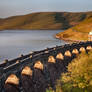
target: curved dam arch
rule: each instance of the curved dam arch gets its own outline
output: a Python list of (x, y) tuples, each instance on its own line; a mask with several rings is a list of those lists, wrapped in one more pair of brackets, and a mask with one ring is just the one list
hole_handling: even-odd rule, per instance
[[(5, 62), (0, 65), (0, 82), (1, 80), (0, 85), (1, 85), (0, 89), (0, 92), (5, 92), (4, 87), (4, 85), (8, 83), (9, 84), (17, 85), (19, 90), (21, 91), (19, 92), (22, 92), (23, 88), (22, 86), (21, 77), (22, 75), (33, 76), (34, 67), (36, 69), (37, 69), (41, 70), (43, 73), (44, 75), (47, 71), (48, 73), (48, 63), (53, 63), (55, 65), (58, 59), (59, 60), (63, 60), (67, 58), (71, 60), (74, 58), (73, 55), (73, 54), (78, 55), (78, 54), (83, 52), (87, 52), (91, 50), (92, 50), (92, 42), (81, 42), (79, 43), (68, 44), (61, 46), (57, 46), (52, 48), (48, 48), (44, 50), (30, 53), (31, 54), (26, 55), (22, 55), (19, 57), (11, 61), (6, 60)], [(69, 60), (66, 65), (70, 62)], [(47, 76), (46, 74), (45, 77)]]

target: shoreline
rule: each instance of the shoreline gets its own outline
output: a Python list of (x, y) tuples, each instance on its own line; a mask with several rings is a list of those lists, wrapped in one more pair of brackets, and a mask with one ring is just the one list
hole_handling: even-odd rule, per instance
[(56, 39), (62, 40), (66, 42), (73, 43), (85, 42), (87, 40), (83, 41), (85, 40), (74, 40), (66, 38), (60, 37), (56, 35), (56, 37), (55, 35)]

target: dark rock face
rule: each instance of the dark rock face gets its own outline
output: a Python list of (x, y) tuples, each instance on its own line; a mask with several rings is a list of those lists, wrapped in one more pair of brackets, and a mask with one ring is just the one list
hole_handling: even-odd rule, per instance
[(65, 66), (68, 66), (69, 62), (71, 62), (72, 58), (68, 56), (64, 56), (64, 62)]
[(32, 76), (24, 75), (22, 75), (22, 84), (24, 91), (25, 92), (34, 92), (34, 88), (33, 83)]
[(58, 74), (57, 68), (55, 64), (56, 63), (48, 63), (48, 68), (50, 80), (50, 84), (53, 89), (55, 89), (55, 87), (57, 76), (57, 72)]
[(58, 73), (58, 79), (60, 77), (61, 73), (65, 72), (66, 67), (65, 66), (64, 60), (57, 59), (56, 61), (56, 65)]
[(34, 92), (46, 92), (47, 84), (44, 74), (42, 70), (38, 69), (35, 68), (33, 71), (33, 81), (34, 85), (33, 83), (34, 87)]
[(5, 92), (19, 92), (18, 86), (11, 84), (5, 84)]

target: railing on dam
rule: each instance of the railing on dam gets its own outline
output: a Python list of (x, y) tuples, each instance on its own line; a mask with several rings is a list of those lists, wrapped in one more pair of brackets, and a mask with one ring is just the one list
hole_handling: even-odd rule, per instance
[(91, 49), (92, 49), (92, 42), (86, 41), (88, 42), (81, 42), (77, 43), (67, 44), (61, 46), (57, 46), (52, 48), (48, 48), (40, 51), (36, 51), (31, 53), (27, 55), (22, 56), (24, 55), (22, 55), (19, 57), (10, 61), (6, 60), (0, 65), (0, 92), (5, 92), (4, 86), (6, 81), (8, 77), (12, 74), (16, 75), (19, 79), (19, 86), (20, 92), (24, 92), (22, 91), (23, 89), (22, 90), (21, 79), (21, 73), (24, 68), (25, 67), (27, 66), (33, 68), (33, 67), (37, 61), (41, 61), (41, 62), (43, 65), (43, 70), (45, 73), (46, 65), (47, 61), (48, 63), (49, 56), (53, 56), (56, 60), (57, 55), (60, 53), (62, 53), (63, 56), (66, 55), (67, 51), (71, 53), (73, 53), (74, 48), (75, 49), (78, 50), (79, 53), (84, 50), (87, 51)]

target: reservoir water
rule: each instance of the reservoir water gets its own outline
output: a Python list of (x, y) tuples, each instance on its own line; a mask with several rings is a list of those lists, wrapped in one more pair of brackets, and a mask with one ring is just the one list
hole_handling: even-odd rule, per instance
[(0, 31), (0, 62), (1, 62), (6, 59), (10, 59), (8, 60), (15, 58), (19, 56), (19, 54), (27, 54), (32, 51), (35, 51), (44, 49), (48, 47), (52, 47), (57, 45), (61, 45), (65, 44), (65, 42), (57, 39), (54, 37), (56, 33), (58, 33), (64, 30), (6, 30), (4, 31)]

